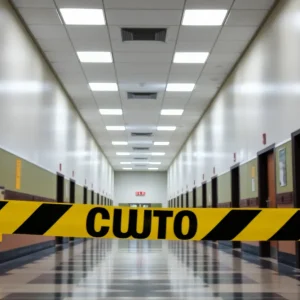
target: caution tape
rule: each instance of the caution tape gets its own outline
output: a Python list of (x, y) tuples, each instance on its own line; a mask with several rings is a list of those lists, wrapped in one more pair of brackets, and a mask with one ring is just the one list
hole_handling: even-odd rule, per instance
[(83, 204), (65, 204), (19, 201), (0, 201), (0, 232), (4, 234), (21, 234), (85, 238), (87, 237), (104, 238), (166, 240), (210, 240), (255, 241), (282, 240), (300, 240), (300, 210), (296, 209), (238, 209), (218, 208), (192, 209), (170, 208), (166, 209), (148, 208), (111, 207)]

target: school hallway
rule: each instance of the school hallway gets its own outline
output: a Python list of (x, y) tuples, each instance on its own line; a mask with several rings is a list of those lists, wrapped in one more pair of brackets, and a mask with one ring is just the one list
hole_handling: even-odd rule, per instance
[(175, 242), (112, 240), (89, 239), (83, 242), (78, 241), (72, 246), (65, 245), (65, 249), (59, 249), (54, 253), (52, 248), (36, 254), (35, 260), (27, 261), (23, 258), (2, 266), (0, 278), (0, 299), (7, 300), (32, 300), (85, 299), (89, 300), (102, 299), (179, 299), (231, 300), (235, 299), (254, 300), (298, 300), (300, 288), (298, 279), (299, 273), (292, 268), (274, 263), (269, 259), (263, 259), (247, 254), (241, 260), (239, 251), (233, 250), (208, 242)]

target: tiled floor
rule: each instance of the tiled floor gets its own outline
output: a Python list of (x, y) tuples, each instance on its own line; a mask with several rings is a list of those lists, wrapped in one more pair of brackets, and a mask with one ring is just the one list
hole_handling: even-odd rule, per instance
[(298, 278), (300, 271), (284, 266), (279, 266), (268, 260), (260, 260), (255, 256), (245, 255), (242, 260), (238, 251), (232, 252), (231, 248), (218, 249), (213, 243), (191, 242), (130, 241), (126, 240), (112, 241), (95, 239), (84, 242), (48, 255), (14, 269), (0, 268), (0, 299), (10, 300), (41, 299), (50, 300), (67, 299), (89, 300), (100, 299), (180, 299), (231, 300), (235, 299), (256, 300), (264, 299), (289, 300), (300, 300), (300, 284)]

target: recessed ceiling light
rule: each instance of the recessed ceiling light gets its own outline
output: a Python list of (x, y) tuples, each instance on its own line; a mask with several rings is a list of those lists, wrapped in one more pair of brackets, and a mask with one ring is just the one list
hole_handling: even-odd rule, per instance
[(100, 114), (103, 115), (121, 115), (123, 114), (122, 109), (99, 109)]
[(123, 170), (132, 170), (132, 168), (123, 168)]
[(158, 126), (157, 129), (159, 131), (172, 131), (176, 130), (176, 126)]
[(160, 162), (149, 162), (149, 165), (160, 165), (162, 163)]
[(166, 91), (175, 92), (190, 92), (194, 90), (195, 84), (185, 83), (169, 83), (167, 86)]
[(92, 91), (118, 91), (118, 85), (115, 83), (89, 83), (89, 85)]
[(121, 165), (131, 165), (133, 163), (129, 162), (120, 162)]
[(166, 146), (170, 144), (170, 142), (154, 142), (154, 145), (157, 146)]
[(227, 10), (185, 10), (183, 19), (182, 24), (182, 25), (191, 26), (218, 26), (222, 25), (227, 14)]
[(61, 14), (66, 25), (105, 25), (105, 21), (104, 14), (102, 9), (89, 9), (69, 8), (64, 8), (60, 9)]
[(159, 168), (148, 168), (148, 170), (159, 170)]
[(106, 126), (106, 129), (109, 131), (124, 131), (125, 130), (125, 126)]
[(152, 152), (151, 155), (154, 156), (163, 156), (166, 154), (163, 152)]
[(79, 59), (82, 63), (112, 63), (113, 61), (111, 52), (77, 52)]
[(112, 141), (112, 145), (128, 145), (128, 142), (118, 141)]
[(117, 152), (116, 155), (121, 156), (128, 156), (131, 154), (128, 152)]
[(185, 110), (179, 109), (162, 109), (161, 111), (161, 115), (182, 115), (184, 111)]
[(208, 57), (209, 53), (207, 52), (176, 52), (174, 58), (173, 62), (176, 63), (190, 63), (201, 64), (205, 63)]

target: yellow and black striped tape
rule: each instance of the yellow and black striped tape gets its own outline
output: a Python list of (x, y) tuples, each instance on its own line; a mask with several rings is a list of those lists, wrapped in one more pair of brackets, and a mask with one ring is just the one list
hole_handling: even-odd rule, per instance
[(93, 205), (73, 204), (64, 204), (21, 201), (0, 201), (0, 232), (4, 234), (24, 234), (69, 237), (91, 237), (106, 238), (168, 240), (212, 240), (255, 241), (284, 240), (300, 240), (300, 210), (296, 209), (233, 209), (223, 208), (213, 209), (209, 208), (203, 209), (190, 209), (170, 208), (166, 209), (150, 208), (109, 207)]

